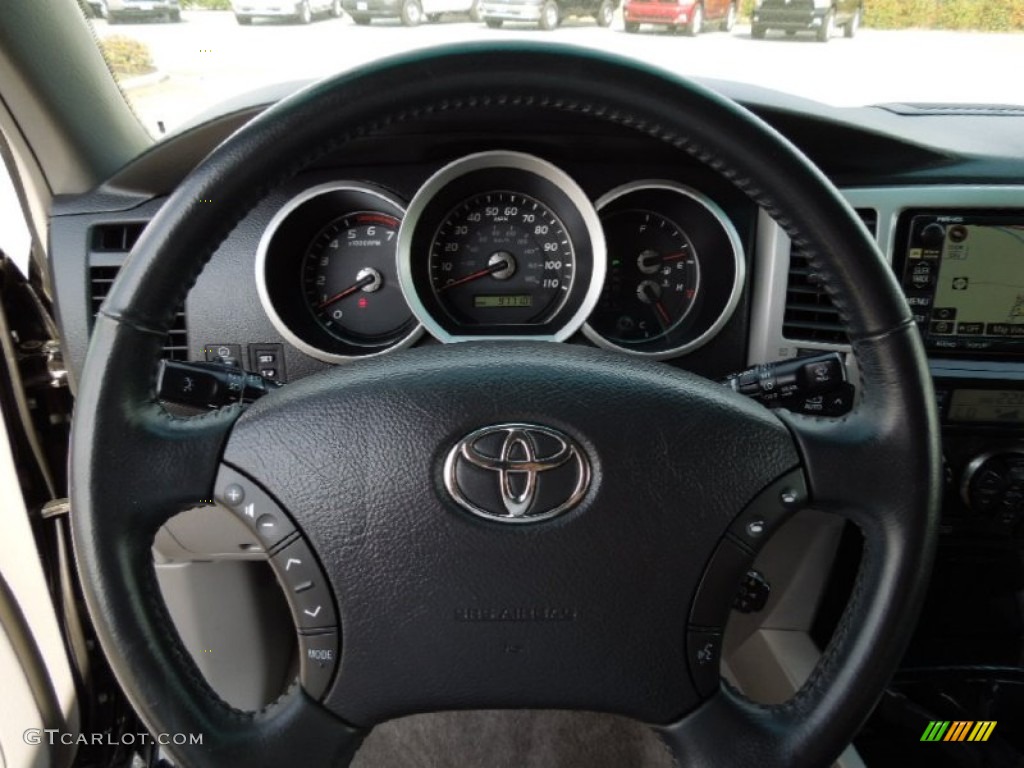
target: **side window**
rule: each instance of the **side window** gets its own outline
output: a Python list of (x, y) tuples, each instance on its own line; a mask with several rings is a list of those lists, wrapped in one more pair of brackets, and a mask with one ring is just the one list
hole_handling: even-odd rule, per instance
[(30, 233), (7, 164), (0, 159), (0, 250), (14, 261), (23, 274), (27, 275), (30, 255)]

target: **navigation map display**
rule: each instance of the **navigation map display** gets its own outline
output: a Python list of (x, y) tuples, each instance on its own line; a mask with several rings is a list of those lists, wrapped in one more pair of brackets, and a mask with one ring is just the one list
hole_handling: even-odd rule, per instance
[(915, 215), (911, 221), (903, 271), (903, 287), (927, 345), (934, 349), (992, 352), (1015, 348), (1024, 353), (1024, 215), (929, 215)]

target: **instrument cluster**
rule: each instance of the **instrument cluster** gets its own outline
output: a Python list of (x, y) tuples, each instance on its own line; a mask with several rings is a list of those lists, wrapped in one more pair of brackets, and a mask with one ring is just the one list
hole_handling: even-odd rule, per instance
[(609, 191), (594, 202), (568, 174), (539, 156), (497, 150), (470, 155), (447, 164), (426, 181), (407, 204), (390, 191), (360, 182), (327, 183), (307, 190), (283, 206), (271, 220), (257, 248), (256, 279), (260, 298), (274, 326), (296, 347), (318, 359), (334, 363), (413, 345), (425, 332), (444, 343), (489, 339), (564, 341), (581, 331), (595, 345), (660, 360), (685, 354), (708, 342), (725, 325), (738, 303), (746, 273), (742, 247), (734, 226), (716, 204), (696, 190), (665, 180), (636, 181)]

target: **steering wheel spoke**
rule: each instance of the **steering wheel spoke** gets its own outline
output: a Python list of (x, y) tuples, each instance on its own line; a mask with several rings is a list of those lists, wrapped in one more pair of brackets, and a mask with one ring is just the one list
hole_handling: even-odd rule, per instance
[(861, 526), (866, 537), (883, 536), (885, 525), (913, 525), (912, 536), (922, 535), (937, 522), (939, 482), (939, 435), (935, 410), (929, 407), (934, 400), (932, 385), (914, 327), (907, 322), (888, 333), (854, 340), (853, 347), (861, 377), (859, 404), (842, 419), (815, 418), (778, 410), (778, 414), (791, 431), (798, 446), (816, 509), (839, 513)]
[(184, 509), (212, 503), (213, 480), (221, 452), (240, 409), (232, 407), (190, 418), (177, 418), (165, 410), (155, 398), (155, 380), (163, 335), (160, 331), (140, 328), (100, 313), (96, 318), (94, 351), (88, 360), (107, 359), (111, 364), (102, 367), (88, 361), (82, 377), (84, 384), (76, 404), (75, 436), (72, 445), (72, 502), (102, 497), (105, 511), (99, 520), (86, 516), (82, 521), (111, 530), (107, 532), (148, 550), (156, 529), (172, 515)]
[[(205, 746), (191, 754), (190, 766), (254, 765), (278, 766), (302, 757), (301, 762), (313, 765), (346, 765), (361, 741), (362, 733), (340, 721), (296, 687), (259, 714), (234, 711), (211, 690), (178, 637), (157, 587), (151, 552), (153, 538), (160, 525), (179, 510), (213, 504), (220, 456), (240, 410), (233, 407), (191, 418), (174, 418), (154, 400), (154, 380), (163, 334), (100, 314), (96, 322), (96, 341), (85, 370), (76, 412), (72, 483), (72, 521), (82, 585), (91, 608), (108, 619), (95, 625), (104, 646), (126, 649), (124, 653), (110, 655), (110, 664), (123, 683), (143, 677), (162, 695), (160, 701), (132, 699), (136, 707), (149, 713), (148, 724), (155, 733), (184, 734)], [(99, 514), (80, 513), (90, 509), (92, 498), (104, 500)], [(100, 353), (112, 364), (95, 370)], [(188, 702), (188, 707), (166, 706), (165, 701)], [(113, 556), (94, 557), (100, 550)], [(124, 686), (131, 697), (134, 687)]]

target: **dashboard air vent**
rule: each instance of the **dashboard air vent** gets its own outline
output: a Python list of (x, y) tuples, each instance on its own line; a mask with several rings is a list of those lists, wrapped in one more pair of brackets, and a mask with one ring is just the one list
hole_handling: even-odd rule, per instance
[[(90, 271), (89, 292), (91, 315), (94, 319), (107, 295), (121, 267), (115, 266), (91, 266)], [(164, 356), (169, 359), (186, 361), (188, 357), (187, 327), (184, 306), (180, 306), (176, 312), (173, 324), (164, 343)]]
[(133, 223), (121, 223), (103, 224), (92, 228), (92, 252), (130, 252), (146, 225), (143, 221)]
[[(811, 269), (808, 257), (799, 250), (792, 250), (790, 260), (783, 327), (783, 336), (790, 340), (841, 344), (846, 343), (847, 339), (836, 309), (821, 285), (817, 274)], [(877, 236), (878, 213), (873, 209), (855, 209), (857, 213), (873, 236)]]

